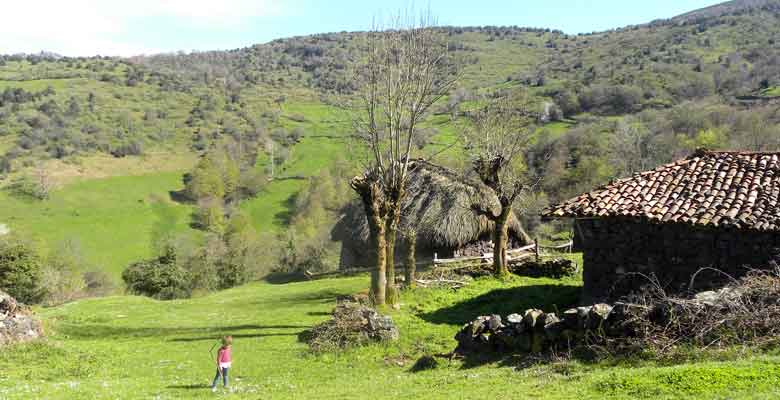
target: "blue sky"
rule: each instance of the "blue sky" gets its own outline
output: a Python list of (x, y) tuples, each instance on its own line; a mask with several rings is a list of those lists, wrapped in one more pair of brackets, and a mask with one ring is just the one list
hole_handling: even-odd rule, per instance
[(392, 14), (409, 8), (423, 9), (429, 7), (441, 25), (515, 25), (560, 29), (568, 33), (597, 31), (669, 17), (720, 2), (709, 0), (517, 0), (512, 1), (436, 0), (423, 1), (293, 0), (10, 0), (0, 18), (0, 53), (52, 51), (71, 56), (108, 55), (132, 55), (146, 53), (237, 48), (288, 36), (335, 31), (369, 29), (373, 16)]

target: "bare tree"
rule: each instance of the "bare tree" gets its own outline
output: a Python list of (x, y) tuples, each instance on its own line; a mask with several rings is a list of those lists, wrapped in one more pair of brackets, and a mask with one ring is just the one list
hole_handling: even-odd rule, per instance
[(523, 153), (529, 144), (532, 132), (529, 114), (524, 111), (522, 99), (503, 98), (474, 113), (472, 125), (463, 131), (466, 153), (470, 155), (473, 171), (481, 181), (497, 196), (500, 207), (491, 210), (480, 204), (472, 205), (473, 210), (477, 213), (485, 216), (494, 223), (493, 241), (494, 247), (493, 267), (496, 276), (506, 276), (508, 272), (507, 254), (509, 219), (512, 214), (513, 207), (525, 190), (530, 186), (525, 167)]
[(654, 162), (650, 142), (652, 134), (642, 123), (641, 120), (630, 117), (626, 117), (618, 121), (616, 128), (612, 137), (613, 159), (610, 161), (617, 167), (620, 176), (628, 176), (637, 172), (643, 171), (651, 167)]
[(353, 119), (357, 131), (369, 150), (364, 174), (352, 180), (351, 185), (361, 198), (366, 212), (370, 228), (372, 250), (375, 256), (376, 270), (373, 275), (371, 294), (375, 304), (397, 304), (395, 280), (394, 251), (401, 214), (401, 204), (404, 197), (408, 170), (420, 124), (428, 115), (431, 106), (443, 98), (454, 88), (459, 76), (457, 64), (452, 62), (445, 35), (435, 28), (435, 20), (427, 13), (418, 20), (401, 16), (393, 18), (390, 29), (375, 28), (367, 34), (366, 55), (357, 72), (357, 78), (360, 85), (358, 107)]
[(50, 173), (46, 167), (41, 163), (36, 167), (34, 178), (34, 181), (38, 198), (42, 200), (48, 199), (56, 184)]

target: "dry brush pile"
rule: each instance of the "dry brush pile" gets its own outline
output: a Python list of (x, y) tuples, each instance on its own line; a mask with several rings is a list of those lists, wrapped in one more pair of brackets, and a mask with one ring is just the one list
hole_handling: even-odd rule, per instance
[(309, 344), (311, 350), (316, 353), (339, 350), (355, 346), (359, 346), (375, 342), (391, 341), (399, 339), (399, 332), (391, 317), (380, 314), (367, 305), (369, 299), (356, 296), (348, 296), (339, 299), (337, 304), (332, 313), (332, 318), (303, 333), (301, 339)]

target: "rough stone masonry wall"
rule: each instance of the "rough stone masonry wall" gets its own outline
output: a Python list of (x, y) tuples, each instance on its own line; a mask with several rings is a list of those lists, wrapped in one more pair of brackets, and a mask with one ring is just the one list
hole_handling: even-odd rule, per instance
[[(551, 349), (568, 349), (583, 344), (596, 343), (606, 338), (619, 339), (640, 336), (647, 333), (648, 324), (655, 325), (664, 330), (669, 329), (669, 316), (695, 313), (702, 320), (718, 321), (719, 325), (723, 323), (730, 307), (744, 308), (745, 303), (740, 303), (742, 296), (752, 297), (750, 293), (745, 293), (743, 289), (727, 287), (717, 291), (700, 292), (688, 300), (675, 299), (670, 302), (657, 302), (651, 305), (643, 304), (616, 303), (612, 305), (603, 303), (567, 309), (561, 314), (547, 313), (537, 309), (529, 309), (519, 314), (511, 314), (503, 318), (499, 315), (481, 316), (463, 326), (454, 337), (458, 344), (455, 353), (461, 354), (494, 352), (515, 353), (538, 353)], [(763, 332), (754, 325), (750, 325), (750, 331)], [(650, 338), (655, 344), (661, 338)], [(772, 304), (777, 299), (770, 295)]]
[(563, 348), (585, 342), (592, 336), (605, 336), (622, 337), (627, 335), (626, 326), (631, 310), (625, 305), (615, 306), (603, 304), (568, 309), (560, 316), (535, 309), (530, 309), (520, 314), (512, 314), (503, 319), (500, 315), (481, 316), (463, 326), (455, 336), (458, 345), (454, 352), (460, 354), (493, 352), (526, 353), (538, 353), (551, 348), (559, 347)]
[(702, 290), (719, 286), (727, 279), (726, 275), (710, 270), (696, 272), (705, 267), (715, 268), (735, 278), (743, 275), (751, 268), (766, 268), (772, 260), (777, 258), (780, 239), (779, 234), (695, 227), (678, 223), (657, 224), (614, 218), (582, 219), (576, 222), (575, 233), (583, 250), (583, 275), (584, 283), (583, 300), (587, 302), (618, 298), (648, 283), (646, 279), (636, 273), (648, 276), (654, 275), (670, 294), (688, 289), (693, 275), (697, 273), (692, 290)]

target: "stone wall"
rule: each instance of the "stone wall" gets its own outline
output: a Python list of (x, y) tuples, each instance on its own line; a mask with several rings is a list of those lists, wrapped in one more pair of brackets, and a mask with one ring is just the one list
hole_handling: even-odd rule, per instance
[(614, 307), (606, 303), (568, 309), (559, 315), (535, 309), (529, 309), (520, 314), (512, 314), (503, 319), (500, 315), (481, 316), (463, 326), (454, 337), (458, 344), (455, 353), (461, 354), (490, 352), (527, 353), (537, 353), (559, 346), (563, 348), (583, 342), (591, 335), (625, 336), (625, 323), (628, 319), (628, 310), (623, 306)]
[[(765, 303), (767, 298), (755, 302), (754, 295), (739, 288), (728, 287), (715, 291), (700, 292), (690, 299), (670, 299), (649, 304), (633, 304), (618, 302), (613, 305), (602, 303), (568, 309), (559, 314), (535, 309), (528, 309), (521, 313), (510, 314), (503, 319), (500, 315), (480, 316), (463, 326), (454, 337), (458, 344), (454, 352), (460, 354), (499, 352), (512, 354), (521, 353), (538, 353), (550, 350), (567, 350), (577, 346), (598, 343), (606, 339), (641, 338), (654, 330), (647, 330), (651, 325), (669, 334), (675, 334), (674, 328), (670, 329), (669, 319), (673, 314), (681, 320), (690, 320), (691, 314), (696, 315), (702, 323), (717, 321), (718, 326), (728, 326), (730, 337), (739, 338), (741, 344), (745, 338), (734, 334), (734, 314), (729, 314), (729, 309), (734, 307), (755, 314), (755, 309), (746, 308), (740, 300), (743, 296), (753, 298), (753, 304), (762, 310), (761, 318), (771, 324), (772, 318), (766, 318), (764, 311), (776, 302), (776, 296), (769, 294), (769, 304)], [(689, 332), (677, 332), (678, 338), (644, 337), (654, 343), (659, 343), (663, 339), (675, 341), (681, 337), (692, 338)], [(742, 326), (761, 335), (774, 330), (765, 330), (742, 319), (746, 324)], [(692, 329), (700, 329), (700, 325), (692, 325)], [(705, 343), (709, 346), (713, 343), (708, 339)], [(775, 277), (771, 284), (777, 284)], [(687, 313), (687, 318), (679, 318)], [(766, 342), (766, 337), (761, 339)]]
[[(644, 223), (618, 218), (582, 219), (576, 221), (575, 232), (578, 244), (583, 250), (583, 302), (589, 302), (618, 298), (648, 283), (647, 279), (641, 276), (655, 276), (668, 293), (677, 293), (689, 289), (697, 291), (719, 286), (728, 280), (727, 276), (717, 271), (707, 270), (696, 273), (702, 268), (718, 269), (735, 278), (742, 276), (751, 268), (766, 268), (772, 260), (777, 258), (780, 239), (779, 234), (696, 227), (679, 223)], [(692, 287), (690, 286), (693, 274), (697, 274)]]

